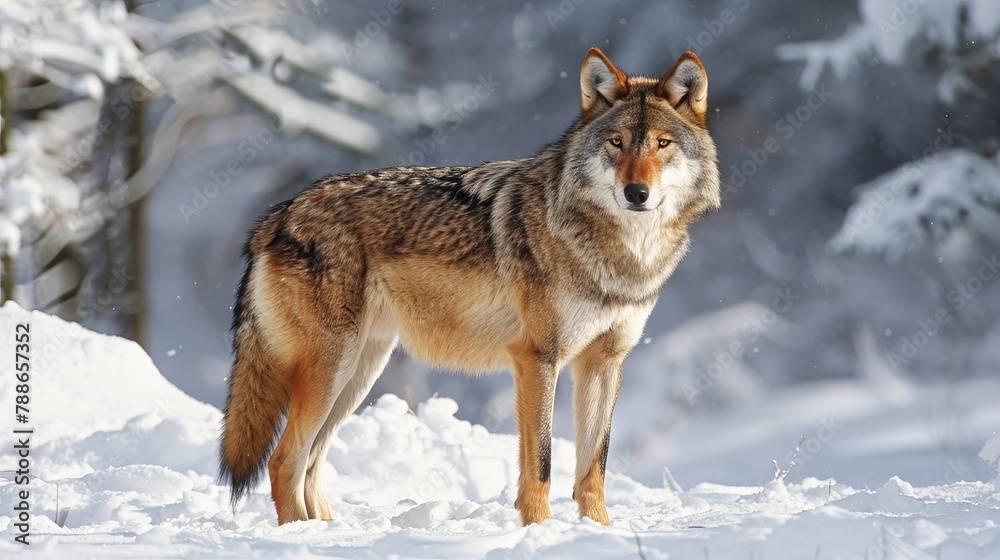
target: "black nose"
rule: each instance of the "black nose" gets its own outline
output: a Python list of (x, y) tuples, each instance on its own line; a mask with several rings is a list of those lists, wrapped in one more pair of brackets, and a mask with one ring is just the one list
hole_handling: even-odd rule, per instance
[(627, 201), (632, 204), (643, 204), (648, 200), (649, 194), (649, 190), (646, 184), (634, 182), (626, 185), (624, 189), (624, 196)]

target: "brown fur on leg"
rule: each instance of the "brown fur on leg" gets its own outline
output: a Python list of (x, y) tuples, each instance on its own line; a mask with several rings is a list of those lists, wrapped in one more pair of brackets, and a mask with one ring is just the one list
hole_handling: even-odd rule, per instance
[(330, 412), (332, 405), (333, 377), (337, 360), (323, 360), (314, 353), (303, 352), (291, 378), (292, 389), (290, 411), (285, 429), (268, 464), (272, 495), (278, 516), (278, 524), (312, 518), (305, 504), (305, 480), (310, 451), (312, 444)]
[(606, 459), (607, 455), (607, 449), (605, 445), (595, 458), (583, 479), (575, 485), (573, 495), (578, 504), (581, 518), (588, 517), (604, 525), (611, 525), (610, 518), (606, 509), (604, 491)]
[(305, 502), (310, 518), (315, 519), (332, 520), (332, 515), (322, 490), (321, 477), (321, 469), (325, 462), (330, 438), (333, 432), (358, 406), (370, 390), (375, 381), (384, 368), (396, 343), (396, 336), (389, 338), (369, 338), (362, 349), (355, 372), (337, 399), (325, 423), (317, 437), (310, 452), (310, 462), (305, 484)]
[(530, 345), (525, 344), (511, 350), (515, 366), (516, 413), (519, 433), (520, 467), (518, 495), (514, 506), (519, 510), (524, 526), (551, 518), (549, 500), (551, 461), (551, 427), (556, 377), (557, 373), (554, 364), (545, 359)]
[(325, 458), (327, 446), (324, 444), (322, 454), (317, 454), (315, 459), (311, 451), (306, 474), (304, 489), (304, 498), (308, 518), (329, 521), (333, 519), (330, 509), (322, 490), (321, 475), (322, 468), (325, 462)]

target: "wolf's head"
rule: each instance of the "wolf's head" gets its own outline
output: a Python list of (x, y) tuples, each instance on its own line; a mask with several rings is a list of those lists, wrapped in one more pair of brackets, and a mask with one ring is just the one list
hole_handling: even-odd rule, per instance
[(591, 48), (581, 69), (582, 115), (570, 136), (570, 156), (580, 190), (577, 194), (627, 219), (656, 215), (672, 219), (684, 214), (692, 217), (719, 207), (721, 198), (715, 146), (705, 126), (707, 107), (707, 75), (699, 58), (693, 52), (685, 52), (661, 79), (625, 75), (598, 48)]

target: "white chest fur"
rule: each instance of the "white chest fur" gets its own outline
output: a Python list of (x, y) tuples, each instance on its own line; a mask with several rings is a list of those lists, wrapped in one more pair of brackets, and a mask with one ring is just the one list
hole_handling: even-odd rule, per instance
[(576, 356), (600, 335), (615, 327), (623, 338), (622, 342), (631, 345), (637, 343), (653, 305), (611, 305), (567, 295), (560, 299), (558, 308), (560, 312), (560, 347), (563, 358), (569, 360)]

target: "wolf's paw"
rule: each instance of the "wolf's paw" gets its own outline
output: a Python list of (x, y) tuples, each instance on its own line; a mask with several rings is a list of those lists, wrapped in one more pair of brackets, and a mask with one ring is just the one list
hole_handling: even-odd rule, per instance
[(525, 526), (552, 518), (550, 506), (547, 499), (529, 499), (522, 497), (515, 502), (515, 508), (520, 512), (522, 523)]
[(587, 517), (604, 525), (610, 525), (611, 523), (604, 501), (603, 496), (599, 496), (591, 493), (582, 493), (576, 496), (576, 500), (579, 506), (580, 518)]

